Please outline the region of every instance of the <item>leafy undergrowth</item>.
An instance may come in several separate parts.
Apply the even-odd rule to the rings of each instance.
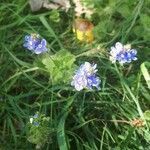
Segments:
[[[149,71],[150,66],[149,59],[149,38],[150,40],[149,28],[150,24],[149,9],[150,4],[148,0],[109,0],[105,1],[99,0],[93,2],[92,5],[96,11],[90,18],[94,25],[94,42],[90,44],[78,41],[72,31],[72,26],[74,19],[74,12],[71,8],[67,13],[62,10],[54,11],[44,10],[32,13],[26,0],[19,1],[17,0],[2,0],[0,6],[0,119],[0,149],[4,150],[15,149],[22,150],[39,148],[43,149],[60,150],[139,150],[150,150],[150,97],[149,90],[150,86]],[[101,90],[88,91],[84,90],[79,92],[74,90],[70,83],[70,78],[74,68],[86,61],[96,63],[98,70],[97,74],[101,77]],[[138,50],[138,60],[123,66],[117,63],[113,65],[109,59],[109,55],[110,47],[118,41],[125,43],[129,43]],[[47,53],[53,53],[50,59],[47,55],[36,55],[23,48],[23,41],[25,34],[38,33],[47,40],[50,51]],[[48,123],[42,128],[30,131],[28,126],[30,117],[36,113],[45,114],[48,118]],[[104,46],[97,52],[93,50],[102,46]],[[43,141],[45,142],[39,144],[34,141]],[[91,0],[87,0],[87,5],[91,4]],[[27,134],[30,133],[30,140]],[[62,68],[60,64],[64,64]]]

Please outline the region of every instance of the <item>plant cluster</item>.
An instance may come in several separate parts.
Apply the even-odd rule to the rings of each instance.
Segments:
[[[150,96],[149,92],[150,86],[149,61],[149,28],[150,24],[149,9],[149,1],[139,0],[93,0],[40,0],[18,1],[2,0],[0,7],[0,33],[1,37],[0,42],[0,115],[0,149],[22,149],[65,150],[109,150],[150,150]]]

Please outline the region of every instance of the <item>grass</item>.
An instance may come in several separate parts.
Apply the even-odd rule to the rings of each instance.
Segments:
[[[38,111],[45,114],[50,117],[50,126],[53,130],[47,143],[43,145],[41,149],[62,150],[114,150],[150,150],[150,134],[149,125],[139,126],[134,124],[134,120],[144,120],[144,112],[150,109],[150,98],[149,89],[150,83],[148,70],[149,66],[148,35],[150,19],[148,15],[149,11],[148,6],[149,2],[142,0],[136,0],[136,2],[131,2],[127,0],[107,1],[95,1],[98,12],[92,19],[95,25],[95,42],[90,45],[79,42],[72,33],[73,11],[71,11],[67,14],[60,10],[60,22],[55,22],[55,20],[50,20],[51,11],[42,10],[36,13],[32,13],[29,8],[28,4],[25,0],[19,1],[2,0],[0,7],[0,86],[0,150],[6,150],[15,149],[20,150],[31,149],[35,149],[36,146],[27,140],[28,129],[27,124],[31,115]],[[72,53],[78,56],[75,64],[79,65],[86,60],[97,63],[99,71],[98,73],[102,81],[100,91],[89,92],[85,91],[80,92],[76,92],[71,89],[69,85],[53,85],[49,84],[49,77],[43,74],[41,68],[36,66],[34,61],[39,59],[40,56],[35,55],[24,49],[22,45],[24,36],[28,33],[37,32],[47,40],[50,48],[55,53],[62,49],[66,49]],[[116,41],[121,41],[125,43],[131,43],[138,51],[138,60],[129,65],[121,66],[118,64],[113,65],[108,59],[107,51]],[[83,56],[90,49],[97,47],[97,45],[102,45],[106,50],[91,56]],[[122,11],[120,13],[119,7]]]

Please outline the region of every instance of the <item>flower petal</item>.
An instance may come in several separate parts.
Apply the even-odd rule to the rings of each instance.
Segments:
[[[118,42],[115,44],[116,51],[117,50],[119,52],[123,50],[124,49],[122,43]]]

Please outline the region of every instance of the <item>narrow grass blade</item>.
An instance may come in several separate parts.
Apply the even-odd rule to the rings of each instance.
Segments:
[[[68,102],[64,108],[62,114],[63,112],[63,114],[59,122],[58,127],[57,138],[59,146],[59,149],[62,150],[68,150],[68,148],[65,136],[65,121],[70,111],[68,109],[71,105],[72,104],[74,99],[72,98],[70,99],[69,97]]]
[[[140,67],[141,67],[141,71],[144,77],[149,89],[150,89],[150,75],[146,66],[147,65],[149,65],[150,67],[150,63],[146,62],[145,62],[143,63],[142,63]]]
[[[40,16],[40,18],[39,16],[40,20],[45,27],[48,31],[51,35],[52,34],[57,41],[61,49],[63,49],[63,46],[55,33],[46,20],[44,16]]]

